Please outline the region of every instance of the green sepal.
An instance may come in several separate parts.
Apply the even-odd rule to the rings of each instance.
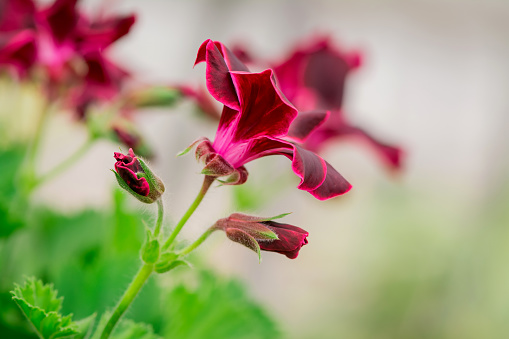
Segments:
[[[160,252],[160,245],[158,239],[154,239],[152,234],[150,230],[147,230],[147,236],[145,242],[142,247],[141,251],[141,255],[142,259],[145,263],[152,264],[156,263],[158,261]]]
[[[159,260],[155,265],[154,268],[157,273],[164,273],[169,271],[179,266],[184,265],[190,266],[188,262],[182,260],[178,260],[178,255],[174,253],[171,252],[167,252],[162,254]]]
[[[233,241],[243,245],[257,253],[258,255],[259,262],[261,262],[261,251],[260,247],[258,243],[253,236],[250,235],[246,232],[242,230],[234,228],[230,228],[225,231],[228,238]]]
[[[12,298],[18,305],[40,338],[45,339],[52,339],[73,337],[79,334],[79,329],[77,324],[72,321],[72,315],[63,316],[59,313],[62,303],[62,297],[57,298],[57,292],[51,284],[43,284],[43,282],[34,278],[28,278],[23,286],[16,285],[12,292],[11,290]]]
[[[284,213],[273,217],[263,218],[258,219],[255,221],[259,221],[261,222],[266,221],[270,221],[283,218],[284,217],[290,214],[292,214],[292,212],[287,212],[289,213]]]
[[[176,157],[182,156],[190,152],[195,146],[197,144],[200,142],[207,140],[208,140],[207,138],[203,137],[200,138],[192,142],[187,148],[183,150],[178,153],[177,153]]]
[[[165,265],[159,266],[156,265],[155,270],[158,273],[165,273],[179,266],[185,265],[186,266],[190,267],[190,265],[187,261],[181,260],[175,260]]]
[[[111,170],[115,175],[119,186],[132,195],[137,199],[142,202],[149,204],[154,202],[156,201],[149,196],[143,196],[133,191],[125,182],[120,176],[117,172],[112,169]]]
[[[152,171],[140,157],[137,158],[143,170],[144,174],[145,177],[150,186],[151,191],[154,187],[158,192],[163,193],[165,189],[164,186],[161,181]],[[142,173],[138,173],[138,175],[140,174]]]

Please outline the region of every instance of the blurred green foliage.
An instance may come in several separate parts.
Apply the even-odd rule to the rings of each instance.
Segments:
[[[18,192],[16,184],[20,167],[23,162],[25,148],[20,146],[0,151],[0,270],[0,337],[21,339],[37,337],[9,293],[16,283],[22,284],[26,276],[36,276],[46,283],[53,283],[58,293],[66,299],[59,309],[60,314],[73,314],[73,319],[86,319],[78,326],[91,325],[91,314],[103,315],[115,305],[141,264],[139,252],[143,242],[145,226],[153,223],[154,217],[131,207],[132,201],[129,196],[117,189],[113,192],[113,205],[100,210],[87,209],[72,213],[63,213],[44,206],[34,206]],[[150,339],[163,335],[168,338],[277,338],[279,334],[273,321],[262,308],[250,299],[241,283],[216,276],[213,272],[197,268],[193,270],[180,268],[167,273],[171,280],[177,282],[170,287],[162,287],[159,277],[151,277],[112,336],[117,339],[141,338]],[[48,337],[62,329],[57,322],[51,322],[52,326],[45,327],[44,337]],[[23,292],[18,297],[18,303],[23,304]]]

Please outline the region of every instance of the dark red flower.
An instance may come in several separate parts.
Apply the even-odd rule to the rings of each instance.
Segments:
[[[0,32],[11,32],[32,27],[34,26],[34,18],[35,6],[33,0],[0,0]]]
[[[114,157],[117,161],[115,164],[115,170],[128,186],[136,193],[143,196],[148,196],[150,192],[150,188],[146,178],[138,176],[139,173],[144,173],[144,172],[139,162],[132,149],[129,149],[128,156],[118,152],[114,152]]]
[[[32,67],[36,60],[37,55],[36,42],[33,32],[29,30],[23,30],[10,38],[4,46],[0,48],[0,65],[6,66],[8,69],[12,70],[20,77],[26,77],[28,70]]]
[[[298,227],[271,221],[282,216],[271,218],[263,218],[245,215],[240,213],[235,213],[227,218],[221,219],[216,223],[215,228],[223,230],[229,239],[239,243],[253,250],[259,254],[260,250],[275,252],[283,254],[292,260],[298,256],[300,248],[308,243],[307,238],[308,232]]]
[[[227,177],[225,184],[241,184],[248,178],[244,164],[261,157],[278,154],[283,155],[292,160],[292,169],[301,179],[298,188],[307,191],[320,200],[324,200],[347,192],[352,187],[335,169],[314,153],[283,139],[287,134],[290,125],[297,115],[297,111],[288,101],[277,87],[271,70],[266,70],[260,73],[252,73],[221,43],[207,40],[200,47],[195,64],[206,61],[206,79],[207,87],[212,96],[224,105],[214,143],[204,138],[197,141],[196,157],[205,162],[204,174],[219,177]]]
[[[152,203],[158,200],[164,191],[164,186],[162,182],[150,169],[142,160],[136,157],[132,149],[129,149],[128,156],[118,152],[113,153],[116,160],[114,173],[115,173],[118,182],[121,187],[130,193],[139,200],[145,203]]]
[[[316,152],[320,151],[329,140],[351,136],[360,137],[374,147],[382,158],[390,167],[395,169],[400,168],[402,153],[399,148],[382,143],[362,129],[349,123],[345,116],[342,108],[343,104],[346,80],[351,71],[360,66],[361,62],[360,56],[357,52],[346,53],[334,47],[327,38],[323,38],[295,50],[289,58],[273,67],[282,91],[288,98],[301,112],[292,125],[288,135],[299,141],[303,142],[305,147]],[[330,111],[330,119],[320,121],[316,119],[320,109],[325,117],[325,111]],[[308,111],[314,111],[312,115],[305,114]]]
[[[74,63],[90,65],[87,56],[91,53],[101,52],[121,37],[128,33],[135,20],[134,15],[91,19],[77,9],[77,0],[57,0],[45,7],[38,9],[30,1],[22,0],[7,0],[4,6],[9,11],[4,19],[0,20],[0,28],[2,23],[11,28],[12,33],[22,30],[30,30],[33,37],[33,44],[35,48],[36,62],[28,63],[21,58],[26,58],[23,54],[17,59],[12,57],[8,60],[13,65],[24,64],[24,69],[20,73],[26,74],[35,65],[42,66],[48,76],[51,86],[59,85],[65,87],[69,84],[62,84],[71,76],[75,82],[75,77],[80,75],[73,68]],[[8,53],[12,50],[12,46],[4,45],[0,50],[0,55]],[[11,23],[7,18],[25,18],[13,20],[18,24]],[[28,21],[25,17],[31,18]]]

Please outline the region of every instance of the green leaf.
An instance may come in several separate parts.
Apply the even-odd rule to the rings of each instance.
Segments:
[[[165,320],[162,335],[166,338],[191,339],[207,339],[211,338],[232,339],[261,339],[268,338],[275,339],[281,336],[275,323],[262,307],[252,300],[247,293],[245,287],[239,281],[221,278],[209,271],[195,271],[199,275],[191,281],[187,280],[174,288],[165,300]]]
[[[82,339],[89,338],[92,334],[93,326],[95,322],[97,314],[95,313],[91,315],[90,316],[75,322],[78,328],[79,334],[72,339]]]
[[[53,289],[52,285],[45,284],[41,281],[34,278],[28,278],[23,287],[16,285],[15,289],[11,292],[12,298],[18,305],[41,339],[49,339],[64,338],[79,335],[78,325],[71,320],[72,315],[62,316],[59,312],[62,305],[62,298],[57,298],[57,292]]]
[[[128,319],[121,319],[114,329],[109,338],[110,339],[161,339],[163,338],[155,334],[154,334],[152,326],[144,323],[138,323]],[[99,339],[105,326],[106,326],[111,314],[107,312],[102,316],[100,321],[94,334],[90,339]]]

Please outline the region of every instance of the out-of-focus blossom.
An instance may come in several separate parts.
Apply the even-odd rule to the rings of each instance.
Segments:
[[[0,18],[0,27],[6,26],[10,28],[10,33],[0,36],[0,41],[7,41],[0,45],[0,58],[2,65],[15,67],[20,75],[24,75],[31,71],[35,66],[43,69],[49,86],[58,87],[52,91],[61,91],[69,87],[82,86],[88,90],[92,89],[93,94],[86,95],[100,99],[111,97],[117,86],[112,86],[113,82],[112,69],[117,67],[103,55],[104,50],[118,39],[128,33],[135,20],[134,15],[100,18],[90,18],[77,9],[77,0],[57,0],[45,7],[37,8],[31,1],[11,0],[6,0],[3,6],[9,12]],[[96,85],[102,81],[96,81],[99,74],[110,74],[103,79],[100,92]],[[30,59],[26,56],[30,48]],[[13,38],[8,38],[13,34],[17,35]],[[9,18],[25,18],[14,20]],[[95,81],[91,87],[91,81]]]
[[[343,105],[346,81],[351,72],[361,65],[361,55],[357,52],[345,52],[333,45],[328,38],[318,38],[295,49],[285,60],[271,65],[276,75],[280,87],[285,96],[299,109],[299,114],[292,124],[288,134],[292,138],[304,144],[306,148],[315,152],[319,152],[332,140],[347,137],[357,137],[369,143],[377,152],[390,168],[398,170],[401,166],[402,152],[399,148],[383,143],[364,130],[350,123],[345,115]],[[252,59],[246,51],[240,51],[242,56],[247,56]],[[327,110],[330,114],[327,120]]]
[[[205,138],[200,139],[193,144],[197,144],[196,157],[205,163],[204,174],[217,177],[226,177],[224,183],[236,185],[244,183],[247,179],[247,171],[243,165],[260,157],[272,155],[283,155],[292,160],[292,169],[301,179],[298,188],[307,191],[320,200],[328,199],[347,192],[351,186],[335,169],[314,153],[283,139],[287,134],[290,125],[297,115],[297,111],[287,100],[275,84],[272,70],[266,70],[260,73],[253,73],[221,43],[207,40],[200,47],[195,64],[206,62],[206,85],[212,96],[224,105],[216,136],[213,142]]]
[[[132,149],[130,149],[127,155],[117,152],[113,153],[116,160],[114,173],[120,186],[139,200],[146,203],[153,203],[161,196],[164,191],[164,186],[161,180],[156,176],[152,172],[144,163],[142,160],[136,157]]]
[[[16,31],[22,29],[33,27],[35,24],[34,20],[35,6],[32,0],[0,0],[0,32],[2,33]]]
[[[181,85],[176,87],[184,97],[188,98],[195,102],[199,110],[207,116],[214,120],[219,121],[221,114],[220,110],[218,109],[213,101],[213,97],[203,88],[200,87],[196,89],[189,85]]]
[[[263,218],[241,214],[242,213],[235,213],[226,218],[217,221],[214,227],[224,231],[229,239],[245,246],[260,254],[260,250],[276,252],[286,255],[289,259],[295,259],[298,255],[301,248],[308,243],[307,238],[308,232],[298,227],[292,225],[275,222],[271,220],[279,217],[271,218]]]
[[[36,60],[37,56],[36,41],[33,32],[29,30],[23,30],[11,37],[4,46],[0,49],[0,66],[3,66],[15,73],[14,75],[24,78],[28,75],[28,70],[32,67]]]
[[[346,80],[351,71],[360,66],[362,57],[356,52],[344,52],[333,46],[327,37],[313,41],[310,45],[296,49],[289,58],[273,67],[282,90],[291,102],[295,104],[300,111],[304,112],[308,111],[325,110],[330,111],[330,116],[328,120],[320,122],[306,138],[302,138],[302,129],[309,130],[310,117],[300,113],[288,134],[298,140],[303,141],[306,148],[319,152],[327,142],[333,139],[351,136],[359,137],[369,142],[376,150],[389,167],[397,169],[401,166],[401,152],[399,148],[382,143],[362,129],[353,125],[346,119],[343,109],[343,105]]]

